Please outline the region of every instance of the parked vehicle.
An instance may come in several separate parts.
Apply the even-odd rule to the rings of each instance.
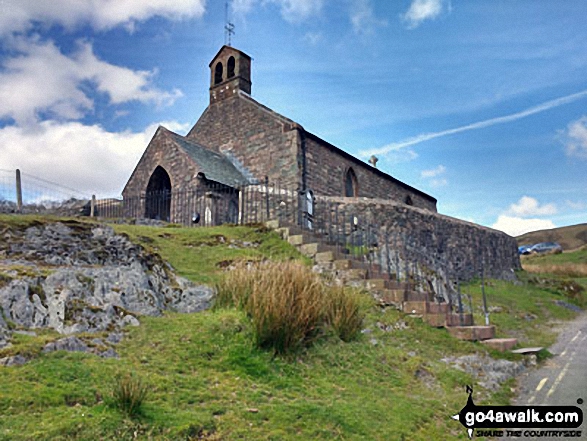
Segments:
[[[522,245],[518,247],[518,251],[519,255],[526,255],[530,254],[530,250],[532,246],[533,245]]]
[[[562,252],[562,248],[561,245],[555,242],[542,242],[544,243],[539,243],[534,245],[529,249],[530,253],[544,253],[549,252],[554,253],[558,253]]]

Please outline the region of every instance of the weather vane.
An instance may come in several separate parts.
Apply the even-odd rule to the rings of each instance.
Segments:
[[[226,0],[225,5],[225,25],[224,30],[225,28],[225,45],[231,46],[231,41],[232,35],[236,34],[235,33],[234,28],[235,27],[233,23],[229,20],[229,0]]]

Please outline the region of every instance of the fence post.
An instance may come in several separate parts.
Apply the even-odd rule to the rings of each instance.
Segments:
[[[269,190],[269,181],[268,176],[265,176],[265,198],[266,212],[266,216],[265,221],[269,221],[270,219],[270,212],[269,203],[270,199]]]
[[[17,213],[21,213],[22,211],[22,204],[23,206],[22,197],[22,196],[21,173],[19,169],[16,169],[16,185],[17,207]]]
[[[90,207],[90,217],[95,217],[96,198],[96,196],[94,195],[92,195]]]

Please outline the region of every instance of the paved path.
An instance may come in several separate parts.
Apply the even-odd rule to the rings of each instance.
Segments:
[[[587,398],[587,313],[583,313],[578,318],[566,325],[555,344],[549,350],[554,356],[546,361],[539,369],[528,372],[521,377],[519,381],[520,394],[513,404],[518,405],[578,405],[578,400],[584,400],[579,406],[583,411],[584,421],[581,427],[582,437],[573,439],[587,440]],[[542,440],[549,440],[552,438],[538,438]]]

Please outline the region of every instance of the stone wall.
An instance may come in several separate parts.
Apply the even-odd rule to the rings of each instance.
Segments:
[[[388,199],[404,203],[408,195],[414,206],[436,211],[436,200],[430,196],[395,179],[342,151],[304,130],[301,126],[261,105],[242,92],[237,92],[234,97],[212,102],[186,137],[200,144],[232,158],[262,183],[267,175],[270,183],[277,183],[292,190],[304,188],[304,178],[306,188],[313,190],[315,194],[331,196],[344,196],[345,172],[352,166],[357,178],[358,196]]]
[[[298,151],[298,138],[296,130],[291,130],[293,123],[257,103],[242,92],[238,92],[234,97],[211,103],[186,137],[207,148],[221,153],[235,161],[247,170],[259,181],[263,181],[267,175],[270,182],[279,182],[284,185],[296,188],[299,182]]]
[[[345,189],[345,181],[347,170],[352,167],[357,179],[357,196],[362,197],[378,198],[402,202],[409,196],[414,206],[436,211],[436,200],[429,196],[387,175],[367,164],[330,146],[325,142],[314,136],[310,135],[305,138],[307,177],[307,187],[311,189],[317,194],[329,196],[343,196]]]
[[[440,270],[450,279],[470,280],[481,275],[481,270],[488,278],[509,279],[514,278],[514,271],[521,269],[516,240],[502,232],[422,209],[379,199],[358,198],[353,201],[343,198],[324,198],[318,197],[315,206],[316,219],[333,219],[332,213],[336,212],[339,218],[346,219],[345,231],[352,229],[352,223],[356,223],[356,228],[369,227],[369,231],[376,232],[381,261],[386,261],[389,255],[395,252],[394,247],[407,248],[411,258],[424,263],[432,270]]]
[[[171,182],[172,192],[181,190],[196,182],[196,177],[199,171],[194,162],[180,149],[175,145],[171,137],[171,132],[162,127],[159,127],[132,174],[123,191],[123,196],[133,196],[145,193],[150,178],[157,166],[161,166],[169,175]]]

